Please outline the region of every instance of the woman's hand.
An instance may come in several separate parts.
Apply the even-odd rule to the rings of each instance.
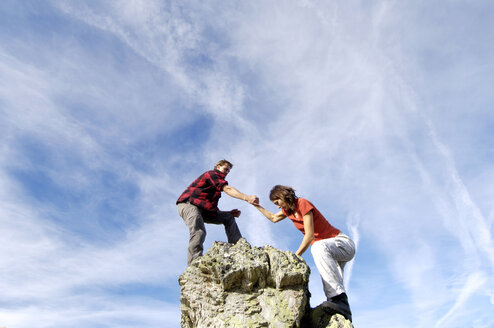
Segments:
[[[255,195],[250,195],[248,196],[247,196],[245,200],[249,203],[255,206],[255,205],[259,205],[259,198]]]

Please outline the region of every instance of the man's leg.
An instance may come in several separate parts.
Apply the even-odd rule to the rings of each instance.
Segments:
[[[206,231],[203,219],[200,211],[198,207],[189,203],[182,203],[178,204],[178,213],[183,219],[185,223],[189,229],[190,236],[189,241],[187,262],[188,266],[196,257],[202,256],[203,252],[203,245],[206,235]]]
[[[234,216],[229,212],[225,212],[219,211],[215,219],[210,216],[204,216],[204,220],[206,223],[219,224],[223,224],[225,228],[226,235],[229,243],[236,243],[242,236],[240,232]]]

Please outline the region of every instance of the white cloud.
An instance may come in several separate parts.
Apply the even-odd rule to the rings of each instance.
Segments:
[[[228,182],[247,194],[258,194],[266,207],[272,207],[266,195],[274,184],[291,184],[301,196],[311,199],[333,224],[353,236],[359,247],[355,262],[348,266],[346,279],[354,304],[355,317],[359,326],[380,322],[382,326],[429,326],[436,321],[440,325],[475,312],[461,310],[484,287],[491,290],[494,267],[492,240],[492,187],[485,185],[493,170],[480,160],[471,160],[476,154],[487,155],[467,138],[450,140],[443,124],[474,131],[480,123],[447,113],[433,97],[425,94],[420,83],[430,84],[437,91],[442,83],[426,74],[423,52],[433,52],[443,45],[431,44],[452,27],[448,22],[438,30],[427,17],[417,21],[422,4],[339,2],[229,3],[176,4],[157,1],[119,1],[84,4],[55,1],[53,14],[70,26],[64,29],[45,27],[55,38],[21,41],[14,47],[0,49],[0,75],[1,130],[0,213],[5,242],[0,248],[3,300],[13,307],[2,311],[9,326],[30,327],[35,317],[55,326],[82,324],[125,326],[113,318],[122,316],[145,327],[177,322],[178,300],[167,294],[170,304],[154,303],[145,312],[142,299],[122,299],[101,289],[137,283],[176,289],[176,277],[184,268],[188,233],[173,204],[187,184],[222,157],[235,163]],[[85,222],[101,220],[84,205],[68,202],[67,206],[80,206],[84,222],[65,225],[53,218],[62,216],[57,203],[30,198],[29,185],[12,175],[13,169],[24,172],[41,172],[67,193],[86,192],[88,204],[104,204],[123,184],[134,191],[134,196],[115,196],[115,205],[133,218],[120,228],[111,227],[112,240],[82,237],[76,230]],[[283,249],[295,250],[302,236],[287,220],[273,226],[248,204],[223,196],[219,207],[242,209],[239,226],[252,245],[272,244]],[[23,148],[23,138],[33,139],[46,149],[48,160],[42,164]],[[314,267],[311,284],[314,301],[324,298],[318,274]],[[215,240],[226,240],[222,227],[208,227],[207,247]],[[463,76],[473,66],[459,61],[447,82]],[[364,293],[379,297],[381,292],[364,285],[376,285],[387,292],[378,310]],[[52,299],[71,300],[60,315],[46,309],[58,305]],[[103,186],[102,172],[111,172],[120,183]],[[174,140],[183,128],[194,145]],[[191,129],[188,124],[204,116],[210,120]],[[470,152],[465,155],[454,148],[459,139]],[[434,36],[412,32],[417,24]],[[452,102],[462,100],[463,96],[448,95]],[[482,80],[475,72],[470,83]],[[82,296],[73,291],[86,288]],[[479,175],[469,174],[468,165]],[[410,307],[418,313],[410,318]]]
[[[56,2],[55,5],[68,14],[89,24],[114,35],[129,47],[156,67],[171,75],[174,81],[188,97],[189,102],[204,105],[203,109],[217,116],[224,116],[239,110],[242,104],[243,92],[237,81],[221,70],[221,65],[208,69],[195,69],[187,66],[184,57],[189,55],[196,56],[206,55],[214,58],[215,53],[206,53],[202,47],[208,47],[207,41],[203,40],[203,21],[196,18],[204,18],[202,4],[195,8],[188,8],[184,5],[171,3],[167,4],[156,1],[119,1],[105,4],[113,15],[105,16],[106,11],[100,12],[100,8],[68,2]]]
[[[115,327],[131,327],[135,322],[139,322],[140,327],[162,327],[171,328],[179,326],[180,314],[179,310],[175,305],[141,298],[131,298],[123,304],[121,297],[114,297],[87,295],[82,294],[53,300],[43,306],[34,305],[10,309],[6,311],[0,310],[2,321],[7,327],[30,327],[34,325],[41,327],[63,327],[69,325],[73,327],[82,327],[90,325],[103,325]]]
[[[436,323],[435,327],[445,327],[449,326],[451,322],[454,318],[456,313],[461,313],[461,307],[464,307],[469,298],[473,296],[473,294],[483,286],[484,286],[487,281],[487,279],[484,272],[475,272],[469,275],[463,287],[460,292],[456,301],[453,307]]]

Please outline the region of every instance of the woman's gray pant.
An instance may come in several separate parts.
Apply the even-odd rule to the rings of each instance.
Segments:
[[[190,236],[188,250],[187,264],[189,265],[196,258],[203,255],[203,245],[206,235],[206,229],[204,223],[217,224],[222,224],[225,226],[225,230],[227,237],[229,243],[235,243],[242,237],[234,217],[230,212],[225,212],[219,211],[216,217],[212,216],[205,211],[201,211],[201,209],[196,206],[189,203],[178,203],[178,212],[189,229]]]
[[[343,273],[345,264],[353,258],[355,254],[355,244],[349,237],[342,233],[341,232],[338,236],[317,241],[311,246],[311,251],[314,261],[322,279],[324,291],[328,300],[335,296],[345,292],[343,281]]]

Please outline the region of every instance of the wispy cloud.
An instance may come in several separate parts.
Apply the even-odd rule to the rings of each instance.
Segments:
[[[236,80],[222,71],[221,64],[216,63],[214,57],[216,53],[214,47],[207,44],[204,38],[204,21],[196,18],[205,18],[206,5],[199,5],[191,10],[185,4],[167,3],[156,1],[118,1],[105,4],[106,10],[100,11],[99,7],[69,2],[56,2],[55,4],[65,12],[90,25],[108,32],[114,35],[134,51],[159,69],[170,74],[174,81],[188,97],[191,102],[200,104],[204,110],[222,117],[228,116],[242,107],[243,90]],[[211,62],[211,68],[206,65],[200,65],[201,61]],[[106,15],[107,11],[113,12],[111,16]],[[196,65],[190,65],[196,61],[200,62]]]
[[[465,305],[469,298],[473,296],[475,292],[485,285],[487,279],[484,272],[474,272],[468,276],[466,281],[464,285],[461,289],[457,299],[454,305],[441,319],[436,322],[436,327],[445,327],[449,326],[448,322],[450,322],[454,318],[456,313],[461,313],[460,308]]]
[[[467,38],[446,18],[440,28],[434,22],[442,16],[434,5],[385,1],[367,5],[356,1],[326,3],[315,1],[272,3],[180,3],[157,1],[117,1],[93,3],[53,2],[41,11],[35,5],[1,4],[3,18],[15,17],[19,28],[9,30],[2,22],[0,26],[0,105],[0,224],[3,240],[0,252],[1,325],[25,327],[41,322],[50,327],[97,325],[155,327],[179,324],[177,276],[184,270],[188,231],[176,212],[175,200],[188,183],[222,157],[235,163],[228,182],[245,193],[256,193],[269,209],[268,191],[275,184],[293,185],[299,195],[310,199],[334,225],[353,237],[359,247],[355,261],[347,267],[346,279],[357,325],[443,327],[453,320],[464,323],[491,307],[494,268],[492,187],[485,183],[492,174],[492,167],[484,162],[492,154],[474,140],[473,134],[489,141],[490,99],[483,72],[492,72],[492,62],[473,55],[476,48],[492,54],[490,47],[471,42],[471,52],[460,52],[450,36],[465,44]],[[224,196],[219,207],[242,209],[239,224],[244,235],[254,245],[270,244],[294,251],[303,237],[288,220],[273,225],[247,204]],[[490,25],[475,13],[486,12],[481,3],[473,4],[467,13],[449,2],[444,10],[472,31]],[[314,304],[324,299],[318,273],[308,252],[306,258],[313,269],[310,286]],[[468,94],[442,96],[446,85],[455,90],[478,88],[476,108],[467,107]],[[225,237],[221,227],[209,226],[206,246]],[[477,119],[464,119],[464,112]]]

